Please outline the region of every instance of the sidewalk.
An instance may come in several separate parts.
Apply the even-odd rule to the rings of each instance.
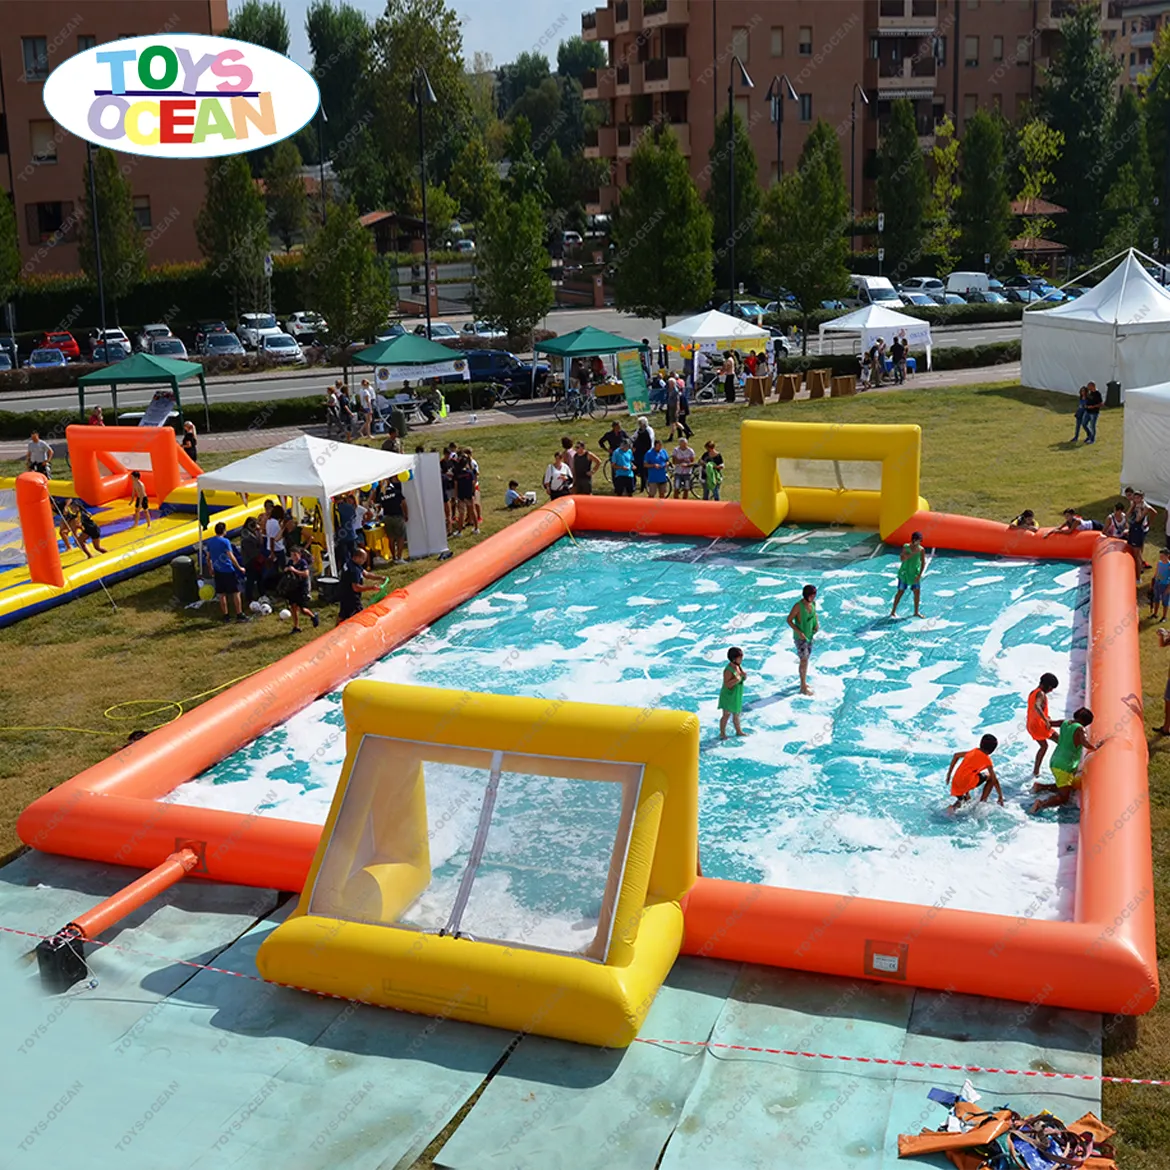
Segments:
[[[477,422],[472,424],[469,412],[452,413],[446,420],[411,429],[405,448],[409,452],[419,443],[431,444],[428,437],[466,428],[472,425],[485,427],[551,421],[553,417],[551,402],[541,401],[534,404],[525,403],[514,408],[475,411]],[[324,423],[293,427],[283,427],[199,434],[200,450],[221,453],[244,452],[275,446],[305,432],[325,439]],[[995,366],[921,374],[910,377],[904,388],[910,391],[985,383],[1018,382],[1020,377],[1020,362],[1013,362]],[[27,445],[25,440],[0,440],[0,460],[22,459]],[[903,388],[889,383],[880,390],[865,393],[891,392]],[[720,404],[700,408],[717,409]],[[806,398],[803,390],[797,400]]]

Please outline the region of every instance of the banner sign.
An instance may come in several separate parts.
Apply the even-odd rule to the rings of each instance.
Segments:
[[[631,415],[637,415],[646,412],[649,408],[649,395],[640,351],[635,349],[617,353],[618,370],[623,382],[628,410]]]

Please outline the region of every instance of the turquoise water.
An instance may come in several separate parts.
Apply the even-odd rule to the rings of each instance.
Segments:
[[[414,684],[697,711],[702,720],[700,839],[705,875],[901,901],[1051,918],[1071,918],[1077,841],[1075,808],[1043,819],[1027,817],[1034,746],[1024,731],[1024,697],[1048,669],[1062,680],[1051,705],[1055,716],[1079,706],[1083,695],[1089,572],[1084,566],[940,553],[931,557],[923,583],[923,620],[912,619],[909,594],[897,621],[887,619],[899,557],[871,535],[855,531],[782,529],[766,542],[586,537],[563,539],[363,673],[365,677]],[[325,697],[179,790],[181,802],[323,822],[345,752],[340,692]],[[973,747],[988,730],[1001,739],[995,758],[1006,798],[947,817],[945,773],[953,752]],[[821,629],[810,669],[813,698],[797,695],[795,652],[784,619],[806,581],[818,585]],[[746,651],[745,737],[719,742],[716,699],[727,648],[735,643]],[[603,744],[566,745],[566,755],[605,756]]]

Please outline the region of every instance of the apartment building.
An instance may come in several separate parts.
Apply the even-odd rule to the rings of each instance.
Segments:
[[[1120,65],[1119,90],[1136,87],[1139,81],[1152,67],[1154,55],[1154,43],[1162,29],[1170,23],[1170,0],[1107,0],[1102,22],[1102,35],[1106,44],[1116,57]]]
[[[811,0],[614,0],[582,16],[582,36],[608,44],[609,66],[586,79],[586,97],[606,103],[607,119],[585,152],[611,162],[610,182],[596,193],[590,211],[610,209],[627,178],[628,159],[639,137],[657,123],[671,124],[701,188],[706,186],[716,119],[727,109],[732,58],[739,57],[755,86],[742,89],[737,76],[734,102],[748,128],[759,164],[761,184],[795,165],[812,124],[822,117],[839,129],[847,181],[854,175],[859,209],[871,205],[876,148],[894,99],[905,98],[913,102],[923,149],[933,145],[935,123],[949,113],[960,129],[978,108],[999,109],[1012,120],[1025,114],[1060,35],[1060,24],[1072,7],[1072,0]]]
[[[0,0],[0,101],[0,182],[14,202],[25,272],[72,272],[78,269],[77,227],[84,190],[86,143],[56,127],[43,105],[43,80],[63,60],[80,51],[129,36],[159,32],[222,33],[228,22],[228,0],[36,0]],[[199,259],[194,224],[204,192],[202,167],[196,162],[118,155],[132,183],[136,218],[147,240],[149,264]]]

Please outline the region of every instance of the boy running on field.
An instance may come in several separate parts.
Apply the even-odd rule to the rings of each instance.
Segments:
[[[1052,673],[1046,673],[1041,676],[1038,686],[1027,697],[1026,726],[1028,733],[1038,745],[1033,774],[1034,778],[1039,777],[1040,769],[1046,754],[1048,742],[1052,739],[1053,727],[1048,715],[1048,695],[1058,687],[1058,679]]]
[[[986,734],[981,737],[979,747],[966,752],[956,752],[952,758],[947,775],[951,793],[956,799],[949,811],[955,811],[968,801],[971,793],[981,782],[984,786],[980,802],[987,802],[993,787],[997,794],[999,806],[1004,804],[1002,790],[990,757],[999,744],[995,735]]]
[[[922,544],[923,536],[921,532],[913,532],[910,543],[903,546],[901,553],[901,563],[898,571],[897,588],[890,616],[895,617],[900,602],[908,587],[913,593],[914,603],[913,615],[920,618],[920,584],[925,565],[925,551]]]

